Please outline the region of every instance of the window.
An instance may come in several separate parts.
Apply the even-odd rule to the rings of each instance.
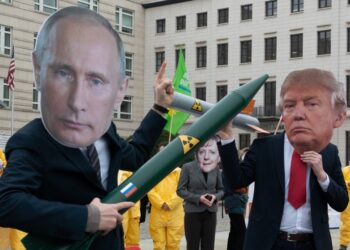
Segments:
[[[247,4],[249,5],[242,5],[241,8],[241,20],[251,20],[252,18],[252,4]]]
[[[81,7],[89,9],[93,11],[98,12],[98,0],[78,0],[78,6]]]
[[[176,49],[175,52],[175,66],[177,66],[179,57],[180,50],[182,50],[182,54],[183,54],[185,60],[185,58],[186,50],[183,48],[179,49]]]
[[[133,28],[134,12],[130,10],[125,9],[118,7],[116,7],[116,30],[120,32],[129,34],[133,34]]]
[[[186,16],[180,16],[176,17],[176,29],[177,31],[181,30],[185,30],[186,28]]]
[[[119,110],[114,112],[114,118],[127,120],[131,120],[132,116],[132,97],[127,95],[128,96],[125,96],[123,101],[121,105]]]
[[[348,28],[347,29],[347,52],[350,52],[350,27]]]
[[[207,55],[207,47],[205,46],[200,46],[202,47],[198,47],[196,48],[197,54],[197,62],[196,64],[197,68],[202,68],[206,67]]]
[[[0,2],[2,2],[10,4],[12,3],[12,0],[0,0]]]
[[[350,108],[350,75],[347,75],[346,78],[346,93],[347,107]]]
[[[332,5],[332,0],[319,0],[319,8],[324,8],[331,7]]]
[[[348,165],[350,160],[350,131],[346,131],[346,154],[345,152],[346,156],[346,165]]]
[[[36,32],[34,33],[33,44],[33,48],[35,48],[37,40],[37,37],[38,33]]]
[[[331,52],[331,30],[326,30],[322,31],[318,31],[318,55],[330,54]]]
[[[302,12],[304,9],[304,0],[291,0],[291,12],[293,13]]]
[[[196,98],[201,100],[206,101],[206,87],[196,87],[195,92],[196,90]]]
[[[39,102],[40,98],[39,96],[39,92],[36,88],[34,82],[33,84],[33,88],[32,103],[32,109],[35,110],[39,110]]]
[[[252,48],[252,41],[250,40],[246,40],[248,41],[241,41],[241,63],[249,63],[251,62]]]
[[[57,11],[57,0],[35,0],[34,6],[34,10],[47,13],[53,13]]]
[[[276,50],[277,44],[276,46],[277,40],[277,38],[275,37],[271,37],[269,38],[265,38],[265,59],[266,61],[271,60],[276,60]]]
[[[221,99],[227,95],[227,85],[220,85],[218,86],[217,87],[217,102],[221,100]]]
[[[155,67],[157,68],[155,68],[156,72],[158,72],[161,65],[165,58],[165,52],[163,51],[158,51],[160,52],[156,52],[156,63]]]
[[[218,24],[228,23],[229,19],[229,9],[227,8],[223,8],[225,9],[219,9],[218,12]]]
[[[204,13],[197,13],[197,27],[206,27],[207,25],[207,12],[202,12]]]
[[[10,27],[2,26],[0,24],[0,54],[9,55],[11,54],[11,29]]]
[[[0,79],[0,97],[4,105],[6,105],[6,107],[10,107],[10,92],[8,87],[5,82],[5,79],[1,78]]]
[[[266,1],[265,4],[265,16],[267,17],[272,16],[276,16],[277,14],[277,0],[272,0],[274,1]]]
[[[164,19],[160,19],[156,20],[156,33],[164,33],[165,31],[166,24],[166,20]]]
[[[239,134],[239,149],[242,149],[250,146],[250,134],[248,133],[244,133],[246,134]]]
[[[228,44],[226,43],[222,43],[224,44],[218,44],[217,47],[217,64],[220,65],[228,65]]]
[[[133,54],[131,53],[125,52],[125,74],[130,77],[134,76],[133,75]]]
[[[265,93],[264,100],[264,112],[265,116],[275,116],[276,114],[276,82],[274,81],[269,81],[271,82],[266,82],[264,86],[264,95]]]
[[[303,55],[303,34],[299,33],[301,34],[294,34],[290,36],[290,49],[291,49],[290,53],[290,57],[293,58],[302,57]]]

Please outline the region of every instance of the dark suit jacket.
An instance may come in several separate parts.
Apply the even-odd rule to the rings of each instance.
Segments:
[[[217,201],[221,200],[224,194],[223,187],[220,170],[217,168],[209,172],[207,176],[207,181],[206,181],[202,172],[196,161],[192,161],[192,162],[185,164],[182,168],[180,177],[177,189],[177,193],[179,197],[183,198],[185,202],[184,209],[186,213],[202,212],[207,210],[211,212],[217,212],[218,209],[217,202],[210,207],[209,208],[200,202],[200,196],[207,193],[216,195]]]
[[[253,143],[243,162],[239,166],[236,147],[234,142],[223,146],[219,145],[219,150],[225,175],[230,179],[231,186],[235,188],[248,186],[250,183],[255,182],[254,195],[251,213],[250,214],[244,249],[253,250],[257,249],[262,250],[270,250],[272,247],[279,233],[281,220],[284,207],[285,188],[284,173],[284,133],[279,135],[256,139]],[[315,245],[317,250],[332,250],[332,245],[328,221],[328,204],[334,209],[338,211],[342,211],[347,207],[348,201],[347,191],[341,170],[341,163],[338,156],[338,151],[335,145],[330,144],[321,152],[324,169],[329,176],[330,182],[327,192],[323,192],[312,170],[310,176],[310,180],[311,218],[314,236]]]
[[[135,171],[147,160],[153,147],[165,124],[165,119],[153,111],[150,111],[134,134],[132,142],[128,143],[119,137],[113,123],[104,136],[108,141],[111,155],[108,179],[107,190],[99,183],[92,167],[79,149],[66,147],[56,142],[46,131],[40,119],[33,120],[11,137],[6,146],[6,153],[8,164],[3,176],[0,180],[0,226],[16,228],[33,234],[48,237],[59,238],[71,241],[83,239],[87,221],[87,205],[95,197],[104,198],[106,194],[117,186],[117,174],[119,169]],[[90,249],[124,249],[121,225],[105,236],[100,236],[95,241]]]

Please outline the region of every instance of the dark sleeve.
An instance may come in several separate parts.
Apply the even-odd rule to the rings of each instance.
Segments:
[[[246,187],[255,180],[256,157],[254,151],[255,147],[254,141],[250,149],[245,156],[244,161],[240,163],[238,157],[238,153],[234,140],[233,142],[223,145],[220,143],[218,143],[218,147],[222,165],[223,173],[225,180],[225,185],[227,188],[232,190],[237,188]]]
[[[37,149],[33,149],[15,146],[16,145],[23,145],[23,143],[15,143],[18,142],[31,140],[35,139],[19,134],[15,134],[10,140],[7,146],[10,150],[6,152],[8,159],[8,164],[3,176],[0,180],[0,226],[15,228],[35,234],[42,235],[71,240],[78,240],[83,238],[85,231],[87,219],[87,207],[83,205],[68,204],[54,201],[50,201],[49,197],[41,199],[37,197],[43,182],[44,171],[40,162],[40,140],[35,140]],[[65,185],[63,180],[62,185]]]
[[[134,133],[130,142],[123,141],[122,148],[122,152],[120,155],[123,157],[121,166],[122,166],[121,170],[136,171],[140,167],[148,160],[153,149],[158,139],[159,138],[166,123],[166,119],[153,110],[150,110],[141,123],[138,129]]]
[[[326,193],[325,194],[326,199],[329,205],[334,209],[339,212],[345,210],[348,204],[349,200],[346,186],[341,168],[341,164],[336,146],[331,145],[327,153],[323,157],[327,158],[324,162],[325,166],[324,166],[330,179],[330,183]],[[331,171],[327,171],[328,169]]]

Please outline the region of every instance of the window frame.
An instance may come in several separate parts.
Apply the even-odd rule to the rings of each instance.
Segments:
[[[250,147],[251,141],[251,137],[250,133],[240,133],[239,136],[239,148],[240,150],[247,147]]]
[[[196,98],[201,100],[206,101],[206,87],[204,86],[196,86],[195,88]]]
[[[133,35],[134,33],[134,18],[135,12],[132,10],[128,9],[118,6],[116,6],[115,15],[116,21],[115,28],[118,32],[129,35]],[[131,26],[126,26],[123,18],[125,16],[130,17],[131,19]]]
[[[265,40],[265,61],[273,61],[277,59],[277,37],[275,36],[273,37],[267,37],[263,40]]]
[[[196,68],[206,68],[207,66],[207,47],[206,45],[196,46]]]
[[[317,31],[317,55],[330,55],[331,53],[331,29],[326,29],[328,30],[323,30]],[[324,38],[320,37],[323,35],[321,34],[325,34]]]
[[[122,104],[120,105],[119,109],[114,111],[113,114],[114,119],[127,120],[132,120],[133,112],[132,106],[133,101],[133,97],[130,95],[126,95],[123,100]],[[127,111],[122,111],[123,107],[127,107]]]
[[[221,84],[216,86],[216,98],[217,102],[218,102],[227,95],[228,91],[228,85],[226,84]]]
[[[296,34],[291,34],[290,37],[290,58],[299,58],[303,57],[303,33],[298,33]],[[294,42],[293,40],[294,38]],[[295,42],[296,40],[296,44]]]
[[[319,0],[318,3],[318,7],[319,9],[328,8],[332,7],[332,0]]]
[[[291,0],[291,13],[296,13],[303,12],[304,10],[304,0]]]
[[[12,48],[11,43],[12,45],[12,32],[13,28],[8,26],[2,25],[0,25],[0,54],[8,56],[10,56],[12,52]],[[4,44],[8,41],[8,45]]]
[[[129,52],[125,52],[125,75],[132,78],[133,76],[133,69],[134,57],[134,53]],[[128,64],[128,59],[130,62],[130,64]],[[127,66],[130,65],[130,67]]]
[[[277,9],[278,5],[277,4],[277,0],[269,0],[271,1],[266,1],[265,4],[265,17],[273,17],[277,16]]]
[[[350,108],[350,74],[348,75],[346,75],[346,96],[347,104],[347,108]]]
[[[39,111],[40,107],[40,97],[41,99],[39,92],[36,88],[35,83],[33,83],[32,101],[32,109],[36,111]]]
[[[165,33],[166,31],[166,19],[164,18],[160,19],[157,19],[156,22],[156,33],[158,34]]]
[[[347,27],[347,52],[350,52],[350,27]]]
[[[182,16],[177,16],[176,19],[176,31],[181,31],[186,30],[186,15],[180,15]]]
[[[229,8],[220,8],[222,9],[218,9],[218,24],[225,24],[229,23]]]
[[[34,10],[37,11],[45,13],[47,13],[51,14],[57,11],[58,9],[58,0],[55,0],[56,6],[51,6],[47,4],[44,3],[45,0],[35,0],[34,3]]]
[[[165,51],[161,50],[163,51],[156,51],[155,54],[155,70],[156,74],[158,72],[161,65],[165,59]]]
[[[253,5],[251,4],[244,4],[246,5],[241,5],[241,21],[252,20],[253,10]]]
[[[0,97],[2,102],[7,106],[2,109],[6,109],[11,107],[11,97],[9,88],[5,82],[5,78],[0,78]]]
[[[264,115],[267,116],[276,116],[276,81],[266,81],[264,85]]]
[[[80,7],[86,8],[87,5],[88,9],[93,11],[98,12],[98,4],[99,0],[78,0],[77,5]]]
[[[220,43],[218,44],[217,45],[217,65],[220,66],[224,66],[228,65],[228,43]]]
[[[240,42],[240,62],[241,64],[250,63],[252,62],[252,40],[243,40],[241,41]]]
[[[207,12],[199,12],[201,13],[197,13],[197,28],[200,28],[207,27]]]

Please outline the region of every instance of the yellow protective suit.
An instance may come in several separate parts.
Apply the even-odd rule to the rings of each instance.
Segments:
[[[0,165],[0,176],[2,176],[3,170],[7,164],[6,158],[4,152],[3,153],[2,149],[0,149],[0,162],[1,160]]]
[[[180,241],[184,234],[184,220],[183,199],[176,195],[176,191],[181,170],[180,168],[177,168],[159,183],[148,193],[148,197],[151,204],[151,210],[149,222],[149,226],[150,234],[154,244],[154,250],[180,250]],[[164,209],[164,203],[168,208],[168,210]]]
[[[22,238],[26,235],[26,233],[15,229],[7,229],[9,230],[3,229],[1,232],[5,233],[9,238],[9,240],[11,247],[12,250],[26,250],[21,242]],[[5,155],[1,149],[0,150],[0,158],[1,162],[0,171],[0,176],[2,175],[3,171],[4,168],[6,167],[7,163]],[[1,239],[3,236],[0,237]]]
[[[125,250],[136,250],[141,248],[139,248],[140,240],[140,219],[141,215],[140,210],[140,201],[138,201],[133,207],[128,209],[123,215],[123,219],[122,223],[124,234],[124,238]],[[119,171],[118,176],[118,183],[120,184],[130,176],[134,173],[127,171]]]
[[[349,246],[348,245],[350,241],[350,205],[348,205],[346,209],[340,214],[341,225],[340,226],[340,245],[347,246]],[[347,166],[342,169],[344,177],[345,182],[346,184],[349,197],[350,199],[350,165],[348,166]]]

